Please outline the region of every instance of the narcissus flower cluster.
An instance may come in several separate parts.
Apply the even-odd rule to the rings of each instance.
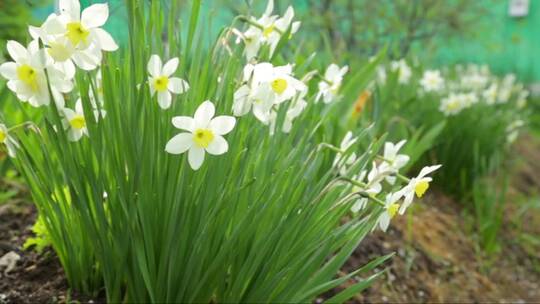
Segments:
[[[377,221],[378,225],[381,230],[386,231],[392,218],[398,213],[402,215],[412,203],[415,195],[420,198],[424,195],[427,190],[432,179],[428,174],[432,173],[441,167],[440,165],[424,167],[416,177],[410,179],[402,175],[399,171],[406,166],[410,159],[408,155],[399,153],[400,150],[406,143],[405,139],[397,143],[386,142],[383,155],[378,157],[378,161],[373,162],[370,171],[362,170],[358,173],[354,175],[356,157],[354,154],[344,155],[356,142],[357,139],[353,137],[352,133],[348,132],[345,136],[338,151],[334,165],[339,171],[340,175],[347,176],[352,174],[352,181],[353,185],[351,191],[360,194],[360,196],[351,207],[351,211],[356,213],[366,208],[370,200],[382,206],[384,210],[379,217]],[[384,199],[379,199],[378,196],[383,193],[387,193]],[[402,184],[402,188],[396,188],[398,184]],[[386,187],[389,191],[383,191]]]
[[[88,134],[87,124],[80,98],[75,98],[76,102],[73,109],[67,106],[65,98],[76,88],[73,80],[77,72],[77,67],[82,70],[89,71],[97,69],[101,64],[103,51],[114,51],[119,48],[109,33],[101,28],[108,19],[109,12],[107,4],[93,4],[81,12],[79,0],[59,0],[59,13],[52,13],[40,27],[29,26],[29,33],[33,40],[26,47],[15,41],[8,41],[7,49],[12,61],[7,62],[0,65],[0,74],[8,80],[8,88],[15,93],[18,99],[29,104],[34,107],[49,106],[52,100],[62,118],[63,126],[70,141],[77,141]],[[103,105],[103,97],[100,91],[101,76],[99,69],[93,76],[93,83],[97,89],[96,93],[91,89],[89,93],[92,111],[96,121],[105,116],[105,111],[101,109]],[[10,139],[10,155],[14,155],[15,140]]]

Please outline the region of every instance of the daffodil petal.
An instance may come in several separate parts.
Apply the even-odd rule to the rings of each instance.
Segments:
[[[90,28],[96,28],[104,25],[108,18],[109,14],[108,4],[104,3],[100,3],[98,4],[94,4],[83,10],[81,17],[81,22],[85,27]]]
[[[226,153],[228,150],[228,144],[226,140],[221,136],[216,134],[212,142],[206,147],[206,151],[210,154],[215,155],[220,155]]]
[[[172,97],[170,92],[168,91],[163,91],[158,93],[158,102],[161,108],[164,109],[168,109],[171,105]]]
[[[195,130],[195,122],[193,118],[192,117],[184,116],[177,116],[172,118],[172,123],[176,128],[192,132]]]
[[[97,41],[100,48],[105,51],[116,51],[118,48],[118,46],[110,34],[106,31],[100,28],[96,28],[92,30],[92,31]]]
[[[189,149],[188,156],[188,161],[190,165],[193,170],[198,170],[201,166],[204,160],[205,152],[203,148],[193,146]]]
[[[196,125],[197,128],[207,128],[209,124],[215,113],[215,107],[211,101],[205,101],[198,107],[194,115],[194,118]]]
[[[79,21],[80,17],[80,5],[79,0],[60,0],[59,3],[59,8],[61,13],[64,14],[68,15],[71,19],[75,21]]]
[[[165,150],[167,152],[173,154],[180,154],[185,152],[192,147],[193,143],[193,135],[190,133],[180,133],[169,140],[166,145]]]
[[[420,172],[417,178],[422,178],[427,175],[435,171],[441,167],[441,165],[436,165],[432,166],[424,167]]]
[[[234,128],[236,121],[237,120],[233,117],[229,116],[219,116],[212,119],[209,125],[209,127],[215,134],[219,135],[223,135],[228,133]]]
[[[83,52],[77,52],[73,54],[72,59],[77,66],[82,69],[85,70],[90,71],[88,70],[93,70],[100,64],[102,56],[98,49],[97,53],[94,49],[88,49]]]
[[[161,76],[162,62],[159,56],[154,54],[154,55],[151,56],[147,66],[147,69],[150,75],[154,77],[158,77]]]
[[[164,65],[162,72],[163,75],[166,76],[170,76],[177,70],[179,62],[179,59],[176,57],[171,59]]]
[[[181,79],[176,77],[171,77],[173,78],[169,78],[168,87],[168,89],[172,92],[176,94],[181,94],[185,92],[189,89],[189,84],[185,81]]]
[[[12,80],[17,79],[17,66],[15,62],[7,62],[0,65],[0,74],[4,77],[9,80]]]
[[[18,42],[13,40],[11,40],[7,42],[7,50],[9,54],[14,60],[14,61],[18,62],[27,60],[29,56],[27,49],[22,45]]]

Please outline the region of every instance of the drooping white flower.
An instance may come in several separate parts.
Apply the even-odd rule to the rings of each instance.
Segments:
[[[163,65],[161,59],[158,55],[152,55],[148,63],[148,71],[150,75],[148,79],[150,87],[151,95],[152,97],[157,92],[158,97],[157,97],[159,105],[163,109],[167,109],[171,106],[172,98],[171,93],[177,94],[181,94],[185,92],[189,89],[189,84],[183,79],[176,77],[171,77],[177,69],[179,62],[178,58],[173,58]]]
[[[511,144],[512,143],[516,140],[519,134],[519,131],[525,124],[523,120],[518,119],[509,124],[506,129],[507,135],[507,143]]]
[[[519,90],[519,92],[516,103],[518,108],[520,109],[525,107],[527,103],[527,98],[528,98],[530,93],[529,92],[528,90],[523,89],[523,87],[522,86]]]
[[[381,171],[385,172],[396,173],[407,164],[410,159],[408,155],[403,154],[399,154],[399,151],[403,146],[406,142],[406,140],[402,140],[396,144],[389,142],[385,143],[383,156],[384,160],[379,167]],[[393,174],[389,174],[385,179],[389,183],[393,185],[395,182],[396,178]]]
[[[57,19],[66,27],[65,35],[73,47],[77,49],[83,50],[89,47],[93,44],[97,49],[105,51],[114,51],[118,49],[118,45],[114,41],[110,34],[101,28],[107,21],[109,14],[108,4],[104,3],[93,4],[85,9],[81,12],[79,0],[60,0],[59,3],[60,14]]]
[[[341,68],[335,64],[331,64],[327,69],[324,76],[324,79],[318,83],[319,92],[316,98],[317,102],[321,97],[324,103],[328,104],[335,100],[339,93],[340,88],[343,80],[344,75],[348,72],[348,65]]]
[[[468,65],[466,69],[457,70],[459,74],[461,81],[461,87],[467,90],[479,91],[485,88],[489,81],[489,74],[490,76],[489,68],[486,66],[481,67],[476,65]]]
[[[250,20],[251,24],[246,32],[244,32],[241,36],[246,46],[245,50],[245,54],[248,60],[250,60],[256,56],[261,46],[266,45],[270,46],[270,57],[273,54],[282,35],[291,27],[291,35],[297,32],[301,22],[293,22],[294,14],[294,10],[291,5],[288,7],[284,16],[280,18],[278,15],[271,15],[274,7],[274,1],[270,0],[264,13],[259,19],[252,17]]]
[[[21,101],[26,102],[35,107],[50,104],[50,97],[45,70],[47,68],[52,94],[54,99],[59,107],[63,109],[64,103],[62,93],[69,93],[73,88],[73,84],[62,72],[51,66],[43,52],[39,50],[38,42],[34,40],[29,45],[27,49],[16,41],[8,41],[7,46],[8,53],[14,61],[3,63],[0,67],[0,74],[8,80],[7,87],[14,92]]]
[[[374,196],[378,194],[382,191],[382,186],[381,182],[386,178],[392,173],[387,166],[379,166],[374,162],[371,169],[369,173],[364,170],[361,171],[357,176],[353,177],[354,180],[365,185],[362,187],[358,186],[354,186],[352,190],[354,192],[361,191],[370,196]],[[351,211],[356,212],[360,211],[367,205],[368,199],[367,197],[361,197],[352,205]],[[366,176],[367,172],[367,180],[365,180]]]
[[[396,214],[400,206],[397,202],[402,196],[400,193],[396,192],[397,193],[390,193],[386,196],[384,209],[377,221],[377,224],[381,230],[385,232],[389,226],[391,220]]]
[[[96,122],[97,122],[101,119],[105,118],[106,114],[107,114],[105,110],[103,108],[101,103],[99,106],[91,96],[90,97],[91,108]],[[82,98],[78,98],[75,105],[75,112],[78,113],[84,113],[82,102]]]
[[[456,94],[452,93],[447,97],[442,99],[441,102],[439,109],[442,112],[447,116],[451,116],[456,114],[458,113],[466,107],[464,96],[461,94]]]
[[[413,201],[414,195],[420,198],[423,196],[429,187],[429,184],[432,180],[432,178],[427,176],[429,174],[435,171],[441,167],[441,165],[436,165],[432,166],[424,167],[420,172],[417,177],[412,178],[406,186],[397,192],[404,197],[404,203],[400,206],[399,211],[400,214],[403,214]]]
[[[381,65],[377,67],[376,72],[377,76],[376,80],[379,85],[384,85],[386,82],[387,77],[386,68],[382,65]]]
[[[63,122],[64,128],[67,132],[68,140],[75,142],[80,140],[84,136],[88,136],[87,124],[81,104],[73,110],[68,108],[63,108]]]
[[[482,95],[486,103],[492,105],[490,104],[494,104],[497,100],[498,96],[498,85],[495,83],[493,83],[490,87],[483,92]]]
[[[215,107],[211,101],[204,101],[198,108],[195,113],[193,118],[186,116],[177,116],[172,119],[172,123],[176,128],[187,131],[176,135],[166,144],[165,151],[172,154],[180,154],[189,150],[188,155],[188,162],[193,170],[198,170],[201,166],[204,160],[205,152],[214,155],[220,155],[228,152],[228,143],[222,136],[231,132],[235,125],[236,119],[230,116],[220,116],[214,117],[215,113]]]
[[[285,118],[282,129],[284,133],[289,133],[292,128],[293,121],[300,116],[307,106],[307,101],[304,99],[307,94],[307,86],[305,90],[299,93],[298,97],[293,100],[292,105],[288,108],[286,113]]]
[[[425,92],[438,92],[443,89],[444,85],[444,80],[441,75],[441,72],[438,70],[426,70],[423,75],[422,80],[421,78],[420,83],[422,87]]]
[[[464,105],[465,108],[473,105],[479,101],[479,99],[475,92],[471,92],[469,93],[463,94],[462,97]]]
[[[8,129],[4,124],[0,124],[0,146],[5,146],[9,156],[13,158],[17,157],[16,156],[16,151],[19,146],[19,145],[15,139],[10,135]]]
[[[343,157],[343,153],[346,151],[357,142],[358,138],[353,136],[353,133],[349,130],[345,135],[340,144],[340,150],[344,152],[337,153],[334,159],[333,163],[333,167],[341,166],[340,169],[340,175],[346,175],[347,167],[351,165],[356,161],[357,157],[356,153],[354,152],[349,155],[343,165],[342,163]],[[363,180],[365,176],[366,172],[364,172],[363,176],[359,176],[355,179]]]
[[[402,59],[398,61],[393,61],[391,64],[391,70],[398,73],[398,82],[401,84],[408,84],[410,79],[412,75],[412,70],[404,59]]]

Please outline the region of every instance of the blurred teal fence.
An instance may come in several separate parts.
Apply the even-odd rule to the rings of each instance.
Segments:
[[[448,41],[440,41],[437,53],[434,57],[437,63],[444,64],[469,61],[489,64],[494,71],[502,73],[515,72],[525,82],[540,82],[540,0],[530,0],[529,15],[520,18],[510,17],[508,13],[509,0],[499,0],[489,7],[490,13],[483,18],[477,26],[483,30],[472,39],[464,41],[458,38]],[[483,0],[470,0],[474,2]]]

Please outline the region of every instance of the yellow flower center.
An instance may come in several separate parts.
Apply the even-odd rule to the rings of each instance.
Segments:
[[[211,142],[213,141],[214,137],[214,135],[212,131],[208,129],[196,129],[194,133],[193,139],[197,146],[204,148],[208,147]]]
[[[339,93],[340,85],[338,84],[339,85],[335,85],[331,87],[330,91],[333,95],[337,95]]]
[[[161,77],[157,77],[154,81],[154,86],[157,92],[158,91],[164,91],[167,89],[169,81],[168,77],[164,76],[159,76]]]
[[[67,60],[71,57],[72,53],[64,44],[55,42],[51,42],[50,44],[49,42],[49,47],[47,51],[51,57],[57,61],[62,62],[66,61]]]
[[[82,43],[87,44],[87,39],[90,33],[86,28],[84,28],[80,22],[72,22],[67,24],[67,33],[66,35],[70,42],[75,46],[79,45],[79,43],[84,42]]]
[[[32,88],[32,90],[36,91],[37,89],[37,73],[35,69],[30,66],[26,64],[22,65],[17,68],[17,75],[20,80]]]
[[[447,110],[451,111],[454,110],[455,110],[459,108],[459,102],[457,101],[452,101],[447,104]]]
[[[287,88],[288,85],[286,80],[282,78],[279,78],[272,81],[271,84],[272,89],[278,94],[282,94]]]
[[[396,214],[399,209],[399,204],[397,203],[392,203],[387,209],[387,211],[391,218],[393,218]]]
[[[85,119],[84,116],[80,115],[77,115],[70,120],[70,124],[73,129],[79,130],[85,127],[86,125]]]
[[[421,181],[415,184],[415,192],[417,196],[417,197],[421,198],[425,193],[429,187],[429,182],[425,181]]]
[[[265,38],[269,38],[269,37],[273,32],[275,30],[275,26],[273,24],[267,27],[263,30],[263,35]]]
[[[0,143],[4,143],[7,137],[6,131],[5,133],[3,130],[0,130]]]

